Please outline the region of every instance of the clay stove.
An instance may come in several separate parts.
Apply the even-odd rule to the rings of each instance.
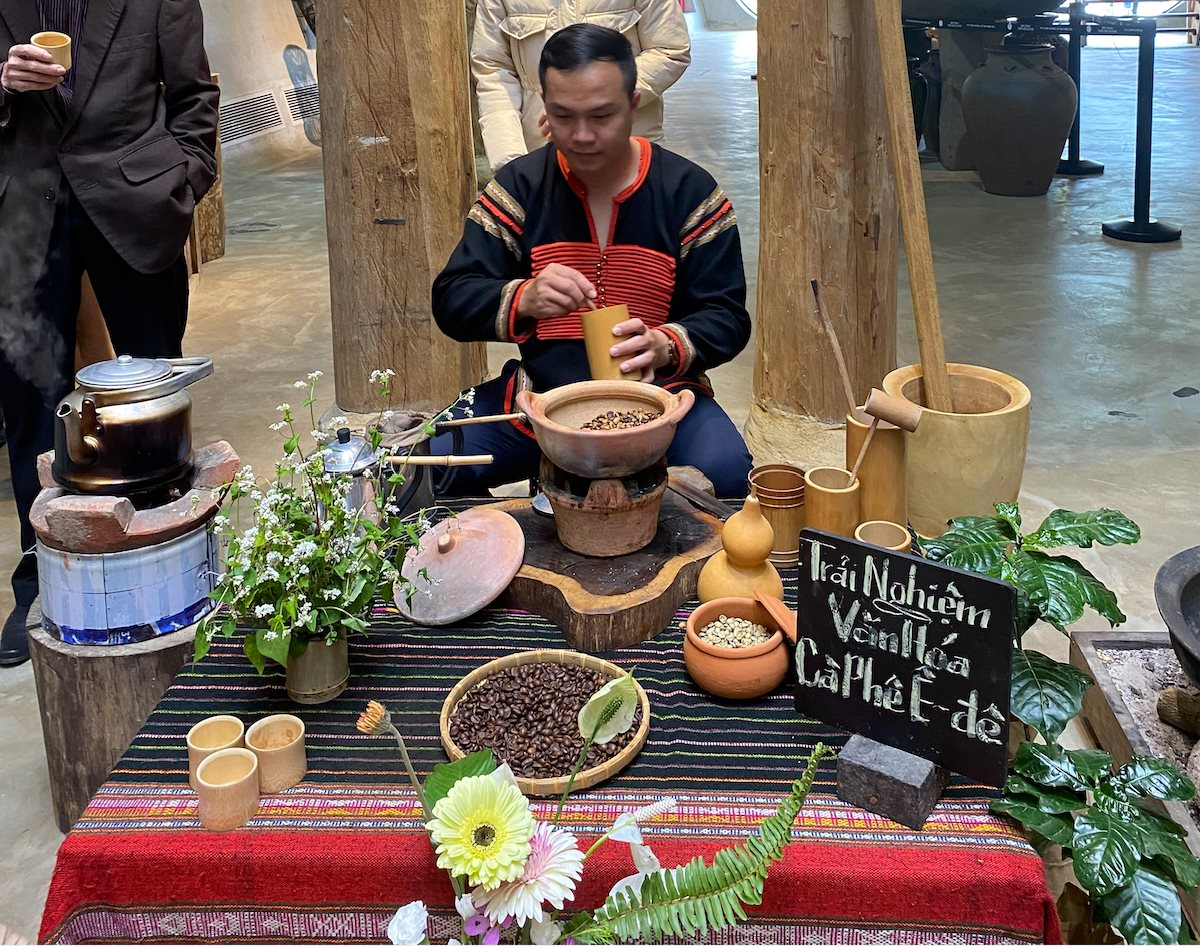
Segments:
[[[193,625],[214,607],[209,597],[218,576],[217,543],[210,526],[217,513],[219,488],[232,479],[241,462],[228,443],[218,442],[195,451],[191,478],[173,490],[136,497],[75,494],[59,486],[52,474],[53,452],[39,457],[39,475],[42,489],[29,515],[36,534],[43,627],[53,638],[69,644],[116,645],[146,641]]]

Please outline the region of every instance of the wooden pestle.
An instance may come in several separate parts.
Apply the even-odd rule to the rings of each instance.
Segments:
[[[503,414],[475,416],[437,422],[435,426],[439,429],[444,428],[450,428],[507,421],[526,421],[526,415],[520,412]]]
[[[920,406],[906,400],[889,395],[878,389],[872,389],[864,407],[864,412],[873,418],[852,470],[849,482],[850,486],[855,482],[880,421],[883,420],[907,431],[914,432],[920,421],[922,410]]]
[[[923,378],[924,403],[933,410],[949,413],[954,410],[946,361],[923,185],[913,129],[912,104],[901,18],[901,0],[873,0],[884,95],[888,116],[889,144],[899,203]]]
[[[849,415],[857,420],[862,420],[863,414],[858,407],[853,392],[853,388],[840,344],[833,326],[825,310],[822,302],[818,280],[812,278],[810,282],[815,301],[818,316],[824,330],[829,337],[847,401]]]

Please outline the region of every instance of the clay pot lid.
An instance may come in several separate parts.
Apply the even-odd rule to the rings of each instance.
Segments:
[[[483,508],[470,510],[436,524],[405,557],[401,573],[416,589],[410,600],[399,582],[393,595],[401,615],[419,624],[437,626],[453,623],[484,609],[505,591],[523,564],[525,545],[524,533],[515,519],[504,511]]]
[[[793,645],[797,643],[797,615],[788,608],[784,601],[780,599],[759,591],[754,596],[778,624],[782,632]]]

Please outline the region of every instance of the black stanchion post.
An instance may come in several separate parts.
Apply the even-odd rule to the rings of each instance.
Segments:
[[[1140,33],[1136,122],[1134,216],[1132,220],[1113,221],[1102,225],[1102,234],[1117,240],[1147,243],[1165,243],[1180,239],[1182,231],[1180,227],[1150,218],[1150,209],[1155,47],[1157,22],[1154,18],[1136,18],[1135,23]]]
[[[1070,7],[1070,36],[1068,50],[1068,73],[1076,86],[1078,94],[1078,106],[1068,141],[1068,158],[1059,162],[1057,174],[1068,176],[1085,176],[1098,175],[1104,173],[1104,164],[1081,158],[1080,151],[1082,99],[1081,76],[1081,56],[1082,42],[1086,29],[1084,18],[1084,4],[1080,2],[1073,2]]]

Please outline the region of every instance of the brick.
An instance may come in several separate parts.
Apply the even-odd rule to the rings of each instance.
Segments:
[[[837,794],[842,800],[881,815],[919,831],[939,799],[949,780],[949,771],[925,759],[855,734],[839,754]]]
[[[220,441],[198,448],[194,453],[194,472],[192,484],[194,488],[217,489],[232,480],[242,464],[240,459],[229,443]]]

